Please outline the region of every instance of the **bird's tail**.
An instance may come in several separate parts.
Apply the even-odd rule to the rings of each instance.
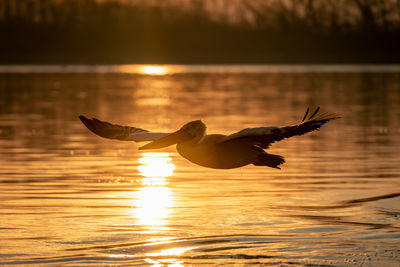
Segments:
[[[258,166],[268,166],[274,168],[280,169],[279,165],[283,164],[285,161],[283,157],[282,156],[273,154],[269,154],[264,152],[265,153],[260,153],[253,165]]]

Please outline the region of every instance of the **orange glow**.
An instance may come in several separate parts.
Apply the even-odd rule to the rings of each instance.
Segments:
[[[109,257],[112,258],[125,258],[134,257],[134,255],[126,254],[110,254]]]
[[[171,212],[171,209],[173,205],[173,201],[171,191],[169,188],[163,187],[158,187],[154,186],[152,187],[143,187],[136,192],[135,197],[136,199],[134,204],[136,205],[135,214],[138,220],[139,224],[151,229],[155,226],[163,226],[167,224],[167,218]]]
[[[152,265],[149,266],[156,267],[168,266],[173,267],[183,267],[186,266],[182,264],[185,262],[181,261],[177,261],[176,259],[160,259],[156,260],[150,259],[145,259],[146,262]]]
[[[166,177],[172,176],[175,166],[171,162],[171,158],[169,157],[169,153],[143,153],[141,158],[139,160],[140,165],[138,168],[140,174],[144,176],[142,183],[143,187],[139,188],[135,193],[135,198],[134,205],[136,208],[134,212],[139,224],[150,229],[157,229],[157,227],[164,226],[168,223],[167,219],[173,206],[173,199],[171,189],[165,186],[168,184]]]
[[[175,248],[172,248],[163,250],[159,252],[153,253],[146,253],[146,256],[151,257],[163,257],[174,256],[178,256],[182,254],[187,251],[192,250],[198,248],[196,247],[179,247]],[[153,266],[166,266],[164,265],[171,266],[184,266],[184,262],[180,260],[175,259],[173,257],[169,258],[165,258],[155,259],[148,258],[144,260]]]
[[[184,247],[178,248],[180,247],[176,248],[167,249],[157,253],[146,253],[146,256],[177,256],[182,254],[187,251],[192,250],[198,247]]]
[[[140,68],[140,72],[144,74],[151,75],[164,75],[168,73],[168,69],[167,67],[159,66],[152,66],[148,65],[150,66],[144,66]]]
[[[159,178],[168,177],[173,175],[173,170],[175,169],[175,165],[170,162],[171,158],[169,157],[169,153],[143,153],[141,158],[140,158],[138,163],[143,164],[138,167],[140,174],[147,178]]]

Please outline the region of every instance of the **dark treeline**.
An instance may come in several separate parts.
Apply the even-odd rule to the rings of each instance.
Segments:
[[[0,0],[0,63],[146,63],[389,63],[400,62],[400,0],[281,0],[259,1],[255,0],[217,1],[197,0],[186,1],[172,0],[159,1],[163,5],[148,2],[107,0]]]

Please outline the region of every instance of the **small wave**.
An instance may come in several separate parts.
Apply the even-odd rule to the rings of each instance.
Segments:
[[[385,199],[395,198],[400,196],[400,193],[390,193],[392,194],[388,194],[371,197],[365,198],[356,199],[344,201],[342,201],[342,203],[347,204],[354,204],[367,202],[371,202],[380,200]]]

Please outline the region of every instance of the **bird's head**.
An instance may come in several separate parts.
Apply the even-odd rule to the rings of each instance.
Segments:
[[[203,137],[205,135],[206,129],[206,125],[200,120],[196,120],[185,124],[186,125],[183,125],[179,131],[183,131],[192,136],[193,136],[193,138]]]
[[[156,149],[165,147],[176,144],[190,141],[195,143],[199,142],[201,138],[205,135],[206,129],[206,125],[200,120],[196,120],[185,124],[179,130],[145,145],[139,148],[140,150],[147,149]]]

